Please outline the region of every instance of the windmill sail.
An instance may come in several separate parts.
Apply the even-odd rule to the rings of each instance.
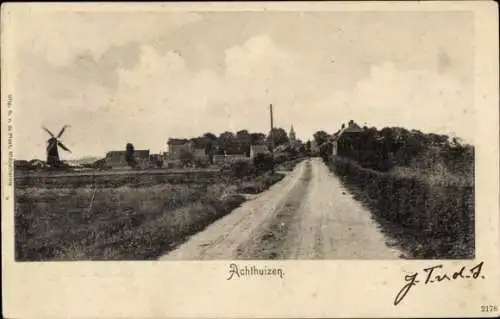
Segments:
[[[44,127],[42,127],[51,137],[55,137],[53,133],[51,131]]]
[[[57,138],[60,138],[64,132],[65,130],[68,126],[66,125],[65,124],[57,136]]]
[[[63,149],[66,151],[71,153],[70,149],[65,146],[62,142],[58,141],[58,145]]]

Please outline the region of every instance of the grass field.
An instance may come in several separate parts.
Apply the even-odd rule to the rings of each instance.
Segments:
[[[21,182],[15,191],[16,206],[15,217],[15,230],[16,261],[68,260],[133,260],[154,259],[172,249],[187,238],[233,210],[246,200],[242,193],[256,193],[264,190],[283,178],[282,174],[266,173],[253,178],[239,179],[221,175],[218,177],[212,174],[207,178],[186,178],[178,177],[169,179],[144,176],[138,179],[121,175],[106,178],[101,176],[98,182],[88,183],[73,178],[47,179],[38,187],[33,187],[30,182]]]

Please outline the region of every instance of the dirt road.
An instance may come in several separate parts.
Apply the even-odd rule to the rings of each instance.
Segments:
[[[215,259],[222,260],[245,259],[396,259],[401,257],[402,253],[396,249],[388,246],[388,240],[380,231],[376,222],[372,220],[371,213],[354,200],[335,175],[332,174],[320,159],[314,158],[302,162],[281,181],[208,227],[203,231],[193,236],[186,242],[175,250],[159,259],[166,260],[192,260]]]

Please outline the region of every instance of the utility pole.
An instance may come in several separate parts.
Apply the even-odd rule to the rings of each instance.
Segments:
[[[272,171],[273,175],[275,173],[274,160],[274,151],[275,145],[274,141],[273,122],[273,107],[271,103],[270,106],[270,125],[271,129],[270,133],[271,143],[271,148],[272,166]]]

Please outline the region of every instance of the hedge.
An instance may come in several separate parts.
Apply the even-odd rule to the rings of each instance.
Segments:
[[[350,187],[356,187],[375,215],[429,239],[441,239],[442,244],[451,247],[438,249],[442,255],[437,257],[445,257],[472,258],[474,247],[474,187],[451,182],[447,182],[438,184],[429,182],[422,176],[401,176],[389,173],[385,173],[361,167],[358,163],[348,159],[336,157],[329,162],[330,169],[335,173]],[[453,251],[453,256],[449,256],[450,251]]]

